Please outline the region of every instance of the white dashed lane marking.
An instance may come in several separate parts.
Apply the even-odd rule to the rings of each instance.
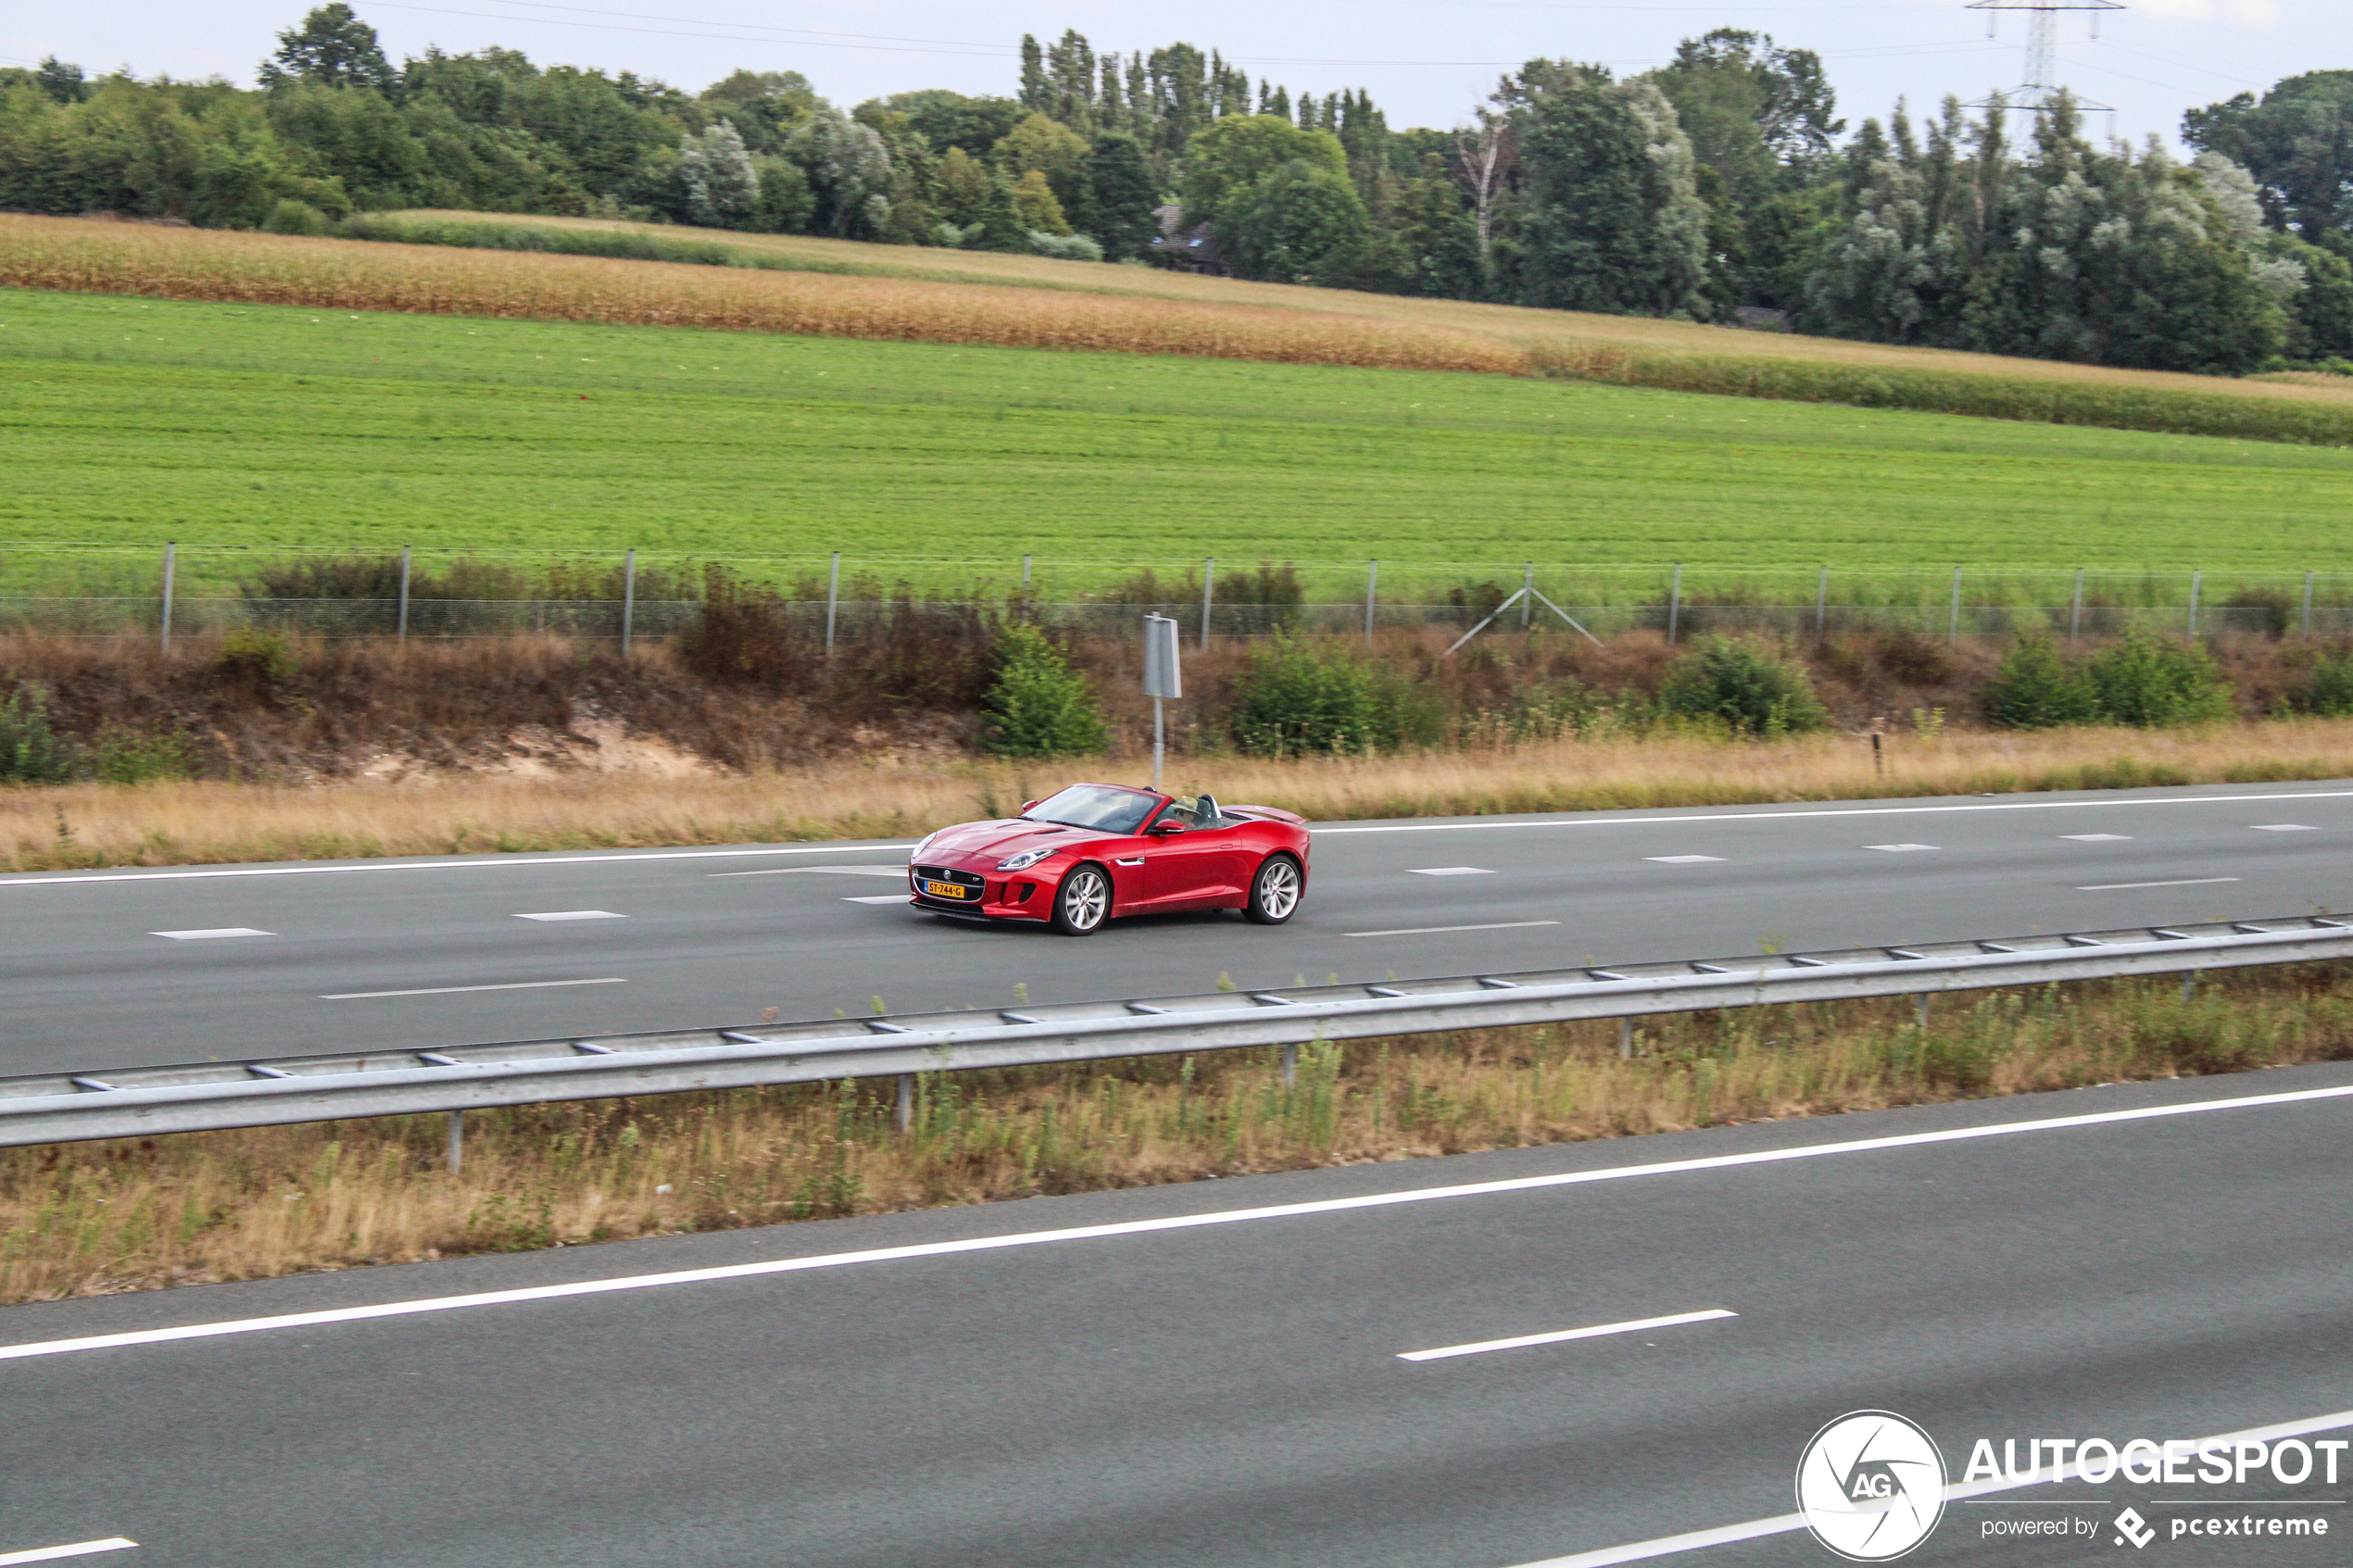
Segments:
[[[523,983],[510,983],[425,988],[417,988],[321,995],[321,999],[362,999],[544,988],[625,984],[627,980],[618,977],[597,978]]]
[[[1459,925],[1431,928],[1411,928],[1344,933],[1349,937],[1375,937],[1537,927],[1556,926],[1562,923],[1554,919]]]
[[[843,901],[870,905],[908,904],[911,895],[895,893],[890,895],[855,896],[844,897]]]
[[[2232,883],[2241,881],[2238,877],[2224,876],[2219,877],[2146,882],[2113,884],[2094,884],[2076,887],[2077,891],[2129,890],[2133,889]]]
[[[2060,838],[2081,842],[2108,842],[2129,841],[2131,835],[2124,835],[2110,834],[2059,834]]]
[[[1399,1354],[1398,1359],[1417,1362],[1500,1350],[1566,1342],[1738,1317],[1737,1313],[1722,1309],[1708,1310],[1447,1347]]]
[[[253,928],[211,928],[152,932],[153,935],[174,940],[202,940],[274,935],[275,934]]]
[[[1445,867],[1411,869],[1409,873],[1428,876],[1453,876],[1495,874],[1488,869],[1472,866]]]
[[[2283,823],[2273,824],[2255,824],[2251,826],[2251,831],[2259,831],[2283,833],[2289,832],[2319,831],[2309,824]]]
[[[1894,843],[1864,846],[1868,849],[1888,852],[1934,851],[1940,849],[1937,846],[1915,843]]]
[[[1686,855],[1645,857],[1646,860],[1673,865],[1705,863],[1720,863],[1725,858],[1694,854]]]
[[[779,875],[784,874],[822,874],[904,877],[909,868],[903,863],[896,865],[864,865],[774,868],[747,872],[706,873],[713,878]]]
[[[623,919],[627,917],[613,912],[596,909],[518,913],[514,918],[542,922],[560,922],[591,920]]]

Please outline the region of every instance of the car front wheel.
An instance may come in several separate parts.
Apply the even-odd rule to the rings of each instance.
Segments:
[[[1101,927],[1111,909],[1111,885],[1104,872],[1092,865],[1083,865],[1073,870],[1062,879],[1053,906],[1052,923],[1056,931],[1067,935],[1085,935]]]
[[[1252,880],[1245,912],[1248,920],[1260,924],[1279,924],[1288,921],[1299,907],[1303,888],[1303,877],[1298,863],[1286,855],[1277,854],[1263,862]]]

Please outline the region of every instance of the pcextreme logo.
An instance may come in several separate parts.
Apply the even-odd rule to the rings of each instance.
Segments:
[[[1944,1510],[1946,1476],[1940,1450],[1924,1428],[1900,1415],[1882,1411],[1860,1411],[1838,1417],[1817,1432],[1801,1455],[1796,1476],[1797,1505],[1814,1537],[1829,1550],[1848,1561],[1878,1563],[1903,1556],[1931,1534]]]

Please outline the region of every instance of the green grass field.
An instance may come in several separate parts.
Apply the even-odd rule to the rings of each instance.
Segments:
[[[2352,569],[2353,451],[1475,376],[175,302],[0,291],[0,437],[6,451],[0,539],[603,551],[873,553],[1113,563],[1072,571],[1095,582],[1142,562],[1382,559],[1384,568],[1695,562],[1870,570],[1954,565],[2277,572]],[[975,578],[979,569],[941,564],[938,580]]]

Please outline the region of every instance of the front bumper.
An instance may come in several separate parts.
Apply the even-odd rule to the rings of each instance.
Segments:
[[[935,866],[910,866],[911,902],[918,909],[967,918],[1041,920],[1049,918],[1054,898],[1050,884],[1032,875],[975,872],[963,869]],[[967,897],[958,898],[937,896],[925,888],[927,882],[945,882],[967,889]]]

